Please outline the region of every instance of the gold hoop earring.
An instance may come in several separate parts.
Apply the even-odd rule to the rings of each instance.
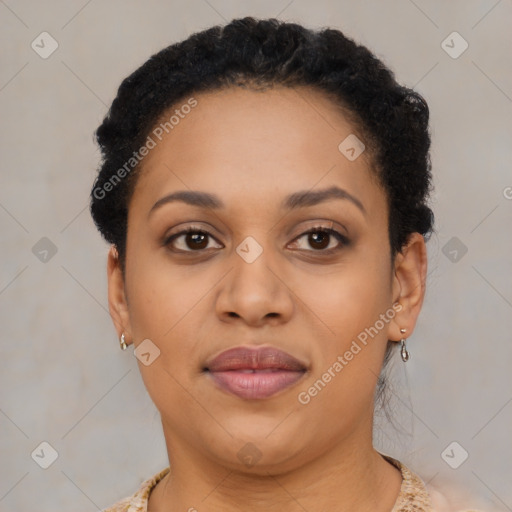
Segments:
[[[121,336],[120,341],[120,346],[123,351],[127,349],[127,345],[125,341],[125,337],[124,332]]]

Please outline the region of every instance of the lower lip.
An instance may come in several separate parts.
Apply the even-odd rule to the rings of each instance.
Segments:
[[[208,372],[216,383],[223,389],[233,394],[245,399],[263,399],[269,397],[282,390],[294,384],[303,376],[305,372],[285,370],[257,371],[250,373],[234,370],[228,371]]]

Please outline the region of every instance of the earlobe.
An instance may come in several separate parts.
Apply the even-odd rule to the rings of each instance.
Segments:
[[[123,334],[126,340],[131,339],[131,332],[130,321],[126,297],[124,278],[120,265],[118,254],[116,247],[112,245],[108,253],[107,266],[108,296],[109,308],[110,314],[120,339]]]
[[[427,255],[424,237],[419,233],[412,233],[409,238],[407,243],[402,250],[396,257],[393,281],[393,303],[399,302],[402,308],[395,318],[397,332],[392,334],[394,339],[399,340],[402,336],[399,331],[400,328],[405,328],[409,336],[412,334],[423,303],[426,286],[427,262]]]

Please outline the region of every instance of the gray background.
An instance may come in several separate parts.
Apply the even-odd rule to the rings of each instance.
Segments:
[[[1,265],[0,274],[0,315],[2,356],[0,360],[0,511],[98,510],[135,491],[142,481],[168,465],[158,413],[145,391],[132,351],[121,352],[107,309],[105,262],[108,248],[94,228],[87,209],[88,196],[100,157],[92,137],[122,79],[158,50],[201,29],[240,16],[275,17],[313,27],[333,26],[369,47],[396,72],[398,80],[424,94],[432,110],[432,157],[436,190],[433,197],[438,232],[430,239],[428,290],[418,326],[408,343],[412,358],[407,364],[394,360],[392,401],[397,427],[378,421],[376,446],[407,464],[427,481],[438,484],[448,479],[473,489],[488,509],[512,510],[511,465],[512,388],[511,384],[512,342],[512,175],[511,171],[512,73],[510,57],[512,6],[511,0],[432,1],[410,0],[378,1],[281,0],[252,2],[228,0],[146,1],[55,0],[42,2],[0,0],[1,71],[0,76],[1,154],[0,198]],[[451,469],[440,454],[455,440],[470,454],[457,469]],[[447,54],[441,43],[456,30],[470,45],[457,59]],[[46,30],[60,46],[45,60],[30,45]],[[31,454],[44,440],[54,447],[59,457],[45,470],[34,461],[50,461],[48,448],[32,459]],[[50,245],[42,237],[50,239],[58,252],[41,252]],[[455,447],[454,458],[461,457],[461,448]]]

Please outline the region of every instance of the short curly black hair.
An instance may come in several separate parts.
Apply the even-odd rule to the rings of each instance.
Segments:
[[[101,167],[91,192],[90,211],[97,227],[105,239],[116,246],[124,273],[128,206],[141,166],[137,161],[128,171],[126,165],[143,145],[151,131],[169,109],[194,93],[239,86],[258,88],[278,85],[287,87],[308,86],[322,92],[347,114],[348,118],[361,132],[372,161],[375,177],[386,192],[389,215],[388,228],[392,263],[413,232],[421,233],[427,240],[433,231],[434,215],[427,203],[432,187],[428,104],[420,94],[397,83],[392,72],[364,46],[359,45],[336,29],[310,30],[298,24],[272,19],[244,18],[233,20],[224,26],[217,25],[193,35],[156,53],[122,82],[108,113],[95,134],[102,153]],[[388,346],[385,363],[389,360],[390,350]]]

